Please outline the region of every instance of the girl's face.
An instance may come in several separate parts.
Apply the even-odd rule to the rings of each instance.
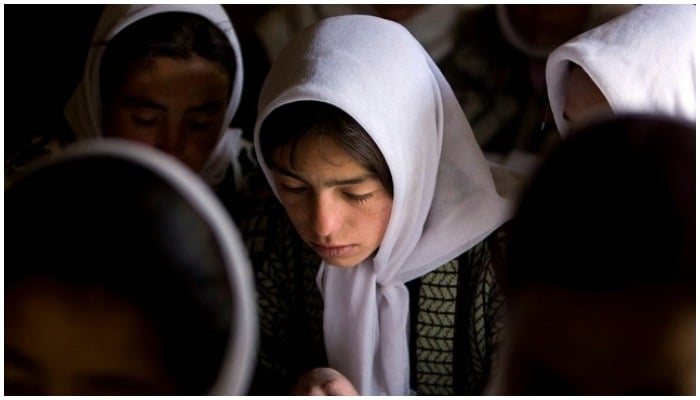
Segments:
[[[379,248],[389,221],[393,200],[390,194],[377,177],[352,158],[335,139],[329,136],[311,134],[298,141],[295,156],[295,169],[290,164],[290,146],[282,146],[273,152],[271,169],[282,204],[299,234],[326,262],[339,267],[353,267],[372,255]]]
[[[154,324],[140,309],[105,290],[97,287],[71,287],[46,278],[30,278],[6,292],[4,381],[6,394],[18,395],[176,395],[175,386],[168,373],[161,352],[159,337]]]
[[[224,67],[219,64],[198,56],[185,59],[178,59],[167,57],[156,57],[135,65],[130,69],[116,93],[110,109],[105,111],[104,135],[134,140],[160,149],[179,159],[196,172],[200,172],[213,150],[221,131],[229,99],[230,79]]]

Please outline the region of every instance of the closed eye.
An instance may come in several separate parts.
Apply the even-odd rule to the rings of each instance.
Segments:
[[[135,124],[143,126],[149,126],[154,125],[157,121],[157,117],[153,116],[146,116],[134,114],[132,116],[132,120]]]
[[[187,127],[192,130],[205,130],[210,128],[213,124],[213,122],[208,120],[202,121],[191,120],[187,122]]]
[[[368,199],[372,197],[373,193],[369,193],[360,195],[348,193],[344,194],[351,200],[356,202],[361,203],[368,200]]]
[[[303,186],[293,186],[282,184],[280,184],[280,187],[283,191],[291,193],[302,193],[307,190],[307,187]]]

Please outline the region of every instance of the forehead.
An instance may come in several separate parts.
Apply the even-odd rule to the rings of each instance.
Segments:
[[[320,172],[319,168],[324,165],[323,169],[335,169],[366,170],[358,161],[356,161],[338,140],[331,135],[316,133],[308,133],[303,135],[291,142],[278,147],[273,152],[272,157],[273,167],[280,167],[291,170],[306,170]]]
[[[127,71],[122,81],[122,89],[129,91],[147,91],[160,93],[164,96],[173,96],[178,95],[191,96],[214,95],[226,95],[229,90],[231,81],[229,75],[224,66],[216,62],[197,56],[193,56],[185,59],[166,57],[152,57],[132,65]]]

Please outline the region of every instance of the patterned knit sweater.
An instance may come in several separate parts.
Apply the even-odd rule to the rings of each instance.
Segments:
[[[460,256],[429,273],[407,284],[410,295],[410,337],[411,387],[420,395],[481,395],[491,369],[502,321],[502,298],[496,286],[493,265],[503,251],[504,233],[499,230]],[[241,226],[255,271],[260,319],[260,349],[255,376],[249,394],[254,395],[285,395],[300,375],[313,368],[327,366],[322,327],[323,300],[315,282],[321,259],[299,238],[281,206],[264,201],[248,214]]]

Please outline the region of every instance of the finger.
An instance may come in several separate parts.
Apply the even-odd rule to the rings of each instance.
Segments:
[[[302,395],[315,396],[320,396],[333,395],[331,394],[326,392],[322,387],[318,386],[313,386],[309,388],[308,387],[308,392]]]
[[[336,379],[337,380],[330,381],[324,384],[323,389],[327,395],[342,396],[350,396],[359,395],[355,389],[348,381]]]

